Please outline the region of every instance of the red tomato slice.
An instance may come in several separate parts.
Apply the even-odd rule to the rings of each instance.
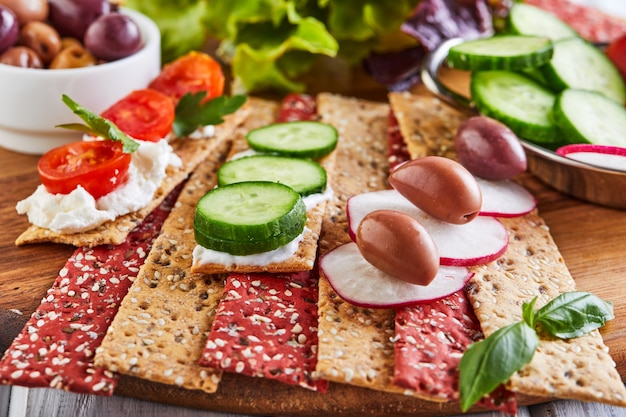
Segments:
[[[614,64],[618,69],[625,81],[626,79],[626,33],[609,44],[605,51],[605,52],[608,57]]]
[[[170,133],[175,116],[175,107],[174,103],[170,97],[158,91],[150,89],[141,89],[132,92],[120,100],[102,113],[102,117],[106,118],[114,123],[126,134],[136,139],[155,142],[166,136]]]
[[[223,95],[225,78],[220,64],[209,55],[205,53],[192,51],[164,66],[160,74],[150,83],[149,87],[162,92],[173,98],[177,103],[186,93],[194,93],[202,91],[206,91],[207,94],[204,101]]]
[[[101,141],[91,141],[75,142],[52,149],[43,155],[38,162],[38,171],[42,183],[49,192],[55,194],[67,194],[80,185],[96,199],[109,193],[126,181],[131,160],[131,155],[123,152],[122,142],[107,140]]]

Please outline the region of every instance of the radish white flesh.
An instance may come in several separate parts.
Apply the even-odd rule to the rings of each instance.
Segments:
[[[602,168],[622,171],[626,171],[626,148],[611,146],[592,144],[573,144],[561,147],[556,150],[557,154],[585,163],[593,165]]]
[[[412,284],[393,277],[381,271],[370,264],[364,259],[355,243],[351,242],[340,246],[329,252],[320,259],[320,268],[337,294],[350,303],[361,307],[392,308],[436,300],[449,295],[461,289],[472,275],[466,267],[441,267],[435,279],[426,286]]]
[[[394,190],[384,190],[352,196],[348,201],[347,210],[350,237],[354,240],[358,226],[364,216],[375,210],[394,210],[406,213],[421,223],[432,237],[439,251],[441,265],[460,266],[469,266],[488,263],[496,259],[505,252],[508,244],[508,233],[505,227],[496,219],[492,217],[478,217],[468,223],[460,225],[443,222],[430,216],[415,206],[398,192]]]
[[[475,178],[481,190],[483,198],[481,210],[478,216],[511,217],[524,216],[536,208],[536,200],[532,194],[525,188],[512,180],[499,180],[501,181],[488,180],[477,177]]]

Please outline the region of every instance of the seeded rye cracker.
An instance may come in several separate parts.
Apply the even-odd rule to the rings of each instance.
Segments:
[[[394,309],[377,309],[356,307],[342,300],[334,291],[322,273],[320,279],[318,363],[316,370],[318,377],[341,383],[370,388],[375,390],[406,394],[429,401],[442,402],[452,400],[454,393],[442,397],[442,390],[451,388],[442,386],[452,384],[450,377],[437,386],[422,386],[420,390],[397,382],[410,378],[406,372],[398,374],[395,364],[399,357],[393,353],[401,349],[402,342],[394,327],[396,313]],[[336,197],[329,206],[322,230],[320,242],[320,256],[338,245],[349,241],[345,208],[348,197],[365,192],[388,188],[387,178],[388,164],[396,161],[387,159],[387,134],[393,134],[393,126],[390,122],[388,105],[332,95],[323,95],[318,99],[319,111],[323,120],[338,127],[340,139],[337,151],[335,173],[337,181],[333,183]],[[447,369],[455,367],[460,358],[441,357],[438,362],[423,363],[424,367],[444,364]],[[403,345],[408,347],[400,357],[400,363],[414,362],[421,357],[414,355],[413,346]],[[487,401],[482,405],[507,410],[515,409],[515,401],[508,401],[503,405]],[[431,343],[434,349],[446,351],[450,342],[435,337]],[[420,380],[441,377],[435,372],[418,372]],[[410,341],[412,336],[404,333]],[[402,311],[398,320],[402,321]]]
[[[387,162],[385,141],[389,108],[388,104],[372,102],[330,94],[321,94],[318,98],[318,110],[322,121],[337,127],[339,139],[336,151],[335,172],[331,182],[335,197],[329,202],[323,222],[319,245],[321,255],[341,244],[349,241],[348,226],[345,209],[348,197],[355,194],[387,188],[386,178]],[[318,312],[319,316],[317,376],[330,381],[355,385],[379,390],[401,393],[403,389],[392,384],[394,359],[392,339],[394,335],[393,325],[394,313],[392,309],[373,309],[356,307],[344,301],[335,293],[324,275],[320,273]]]
[[[224,118],[224,123],[216,126],[214,137],[202,139],[177,139],[170,144],[182,161],[181,167],[167,166],[166,176],[162,184],[157,190],[153,199],[149,205],[142,209],[119,217],[111,221],[106,222],[92,230],[84,232],[71,234],[57,233],[47,229],[32,225],[16,239],[16,246],[34,243],[50,242],[90,247],[105,244],[119,245],[125,240],[128,233],[138,225],[153,209],[157,207],[166,196],[194,170],[197,165],[208,157],[224,138],[231,136],[234,129],[246,115],[248,106],[244,105],[240,110]]]
[[[191,273],[192,251],[196,244],[193,231],[193,220],[196,204],[201,197],[216,185],[216,173],[229,151],[231,142],[222,142],[209,158],[200,163],[185,185],[178,200],[128,294],[124,300],[101,345],[96,352],[95,363],[110,370],[148,380],[212,393],[216,390],[221,377],[221,371],[200,366],[198,362],[218,304],[223,291],[223,277]],[[241,138],[250,129],[268,124],[274,120],[278,107],[276,103],[250,98],[247,105],[250,114],[234,132],[234,138]]]
[[[498,329],[521,319],[521,303],[530,301],[534,296],[539,296],[538,308],[561,293],[575,290],[575,284],[545,223],[536,211],[526,216],[501,220],[510,232],[508,251],[499,259],[487,265],[472,268],[475,274],[468,284],[467,294],[486,337]],[[540,345],[531,362],[513,375],[506,387],[515,392],[535,396],[601,402],[626,407],[626,390],[599,332],[595,331],[583,337],[567,340],[541,338]],[[391,93],[389,99],[398,120],[401,132],[406,138],[412,158],[433,154],[455,158],[452,146],[455,132],[466,117],[434,97],[404,93]]]

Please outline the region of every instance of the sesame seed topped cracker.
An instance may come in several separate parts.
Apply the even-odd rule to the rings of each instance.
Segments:
[[[226,282],[223,297],[219,306],[199,364],[254,377],[263,377],[321,392],[325,392],[327,388],[327,381],[315,380],[312,375],[317,361],[317,280],[309,270],[300,273],[284,274],[257,273],[253,274],[230,274]]]
[[[179,186],[136,228],[132,231],[121,245],[114,247],[103,245],[92,248],[78,248],[60,272],[53,285],[0,362],[0,382],[31,387],[49,387],[84,393],[111,395],[117,383],[117,376],[109,370],[94,365],[94,352],[101,342],[123,299],[136,276],[180,190]]]
[[[138,276],[130,290],[96,354],[95,363],[111,370],[148,380],[211,393],[216,392],[223,371],[200,366],[198,362],[223,290],[223,277],[193,274],[191,270],[193,248],[196,244],[193,232],[193,216],[197,202],[206,192],[215,187],[217,169],[224,161],[232,143],[224,142],[210,157],[201,163],[186,183],[174,208],[163,226],[162,231]],[[234,138],[240,137],[250,129],[274,119],[278,106],[274,102],[250,99],[248,105],[255,116],[246,118],[235,131]]]

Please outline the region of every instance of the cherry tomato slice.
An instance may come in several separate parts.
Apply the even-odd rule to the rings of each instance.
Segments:
[[[101,141],[91,141],[75,142],[52,149],[44,154],[38,162],[38,171],[42,183],[49,192],[55,194],[67,194],[80,185],[96,199],[112,191],[126,181],[131,160],[131,155],[123,152],[122,142],[107,140]]]
[[[626,79],[626,34],[625,34],[611,42],[606,49],[605,52],[608,57],[618,69],[625,81]]]
[[[150,89],[141,89],[132,92],[114,104],[100,115],[113,122],[126,134],[136,139],[155,142],[167,136],[171,131],[175,116],[175,105],[171,98],[164,94],[158,91]]]
[[[209,55],[201,52],[192,51],[164,66],[160,74],[150,83],[149,87],[162,92],[173,98],[176,103],[186,94],[206,91],[205,101],[222,95],[225,81],[223,72],[220,64]]]

